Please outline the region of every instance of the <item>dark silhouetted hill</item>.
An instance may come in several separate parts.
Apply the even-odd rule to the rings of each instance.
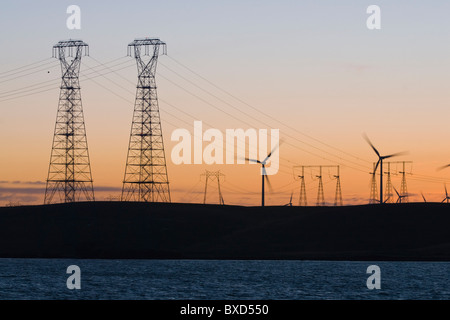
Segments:
[[[428,203],[415,203],[395,205],[376,205],[333,207],[253,207],[183,204],[134,203],[118,202],[81,203],[0,208],[0,257],[53,258],[83,258],[190,259],[289,259],[330,260],[411,260],[450,261],[450,206],[446,204]]]

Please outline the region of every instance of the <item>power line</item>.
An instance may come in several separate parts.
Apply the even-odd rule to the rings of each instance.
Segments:
[[[330,145],[305,133],[302,132],[297,129],[290,126],[263,112],[259,109],[253,106],[220,87],[199,74],[183,64],[171,56],[167,55],[173,61],[203,80],[219,90],[223,92],[229,96],[246,105],[261,114],[294,131],[308,138],[335,150],[348,155],[358,160],[365,162],[371,162],[361,158],[350,153]]]
[[[26,94],[24,94],[18,97],[16,97],[0,100],[0,102],[3,102],[16,99],[29,96],[32,95],[38,94],[49,91],[59,89],[56,87],[52,88],[51,88],[44,90],[42,90],[37,92]]]
[[[194,119],[195,121],[195,118],[191,115],[181,109],[166,101],[162,99],[158,99],[162,102],[167,104],[182,113]],[[135,94],[129,90],[124,87],[123,86],[101,74],[103,77],[112,83],[131,94]],[[127,99],[108,88],[102,85],[97,82],[94,82],[97,84],[125,101],[129,102]],[[163,110],[162,113],[166,113],[178,120],[188,125],[190,125],[191,124],[182,119],[167,111],[168,110]],[[131,83],[132,82],[128,80],[120,74],[116,74],[119,76],[124,79],[125,79]],[[286,171],[282,170],[279,170],[279,171],[290,175],[290,173]],[[206,124],[211,127],[213,126],[206,122],[203,122]],[[280,166],[287,166],[280,163]],[[86,80],[90,80],[93,78],[90,78]],[[97,61],[97,60],[93,58],[93,60]],[[115,72],[113,69],[111,72]],[[172,124],[175,128],[176,126]],[[282,158],[280,157],[280,159],[284,159]]]
[[[164,67],[182,79],[186,81],[196,87],[225,104],[248,117],[257,121],[267,127],[271,126],[260,120],[255,119],[255,117],[245,112],[241,109],[231,104],[217,96],[202,88],[193,82],[178,73],[170,68],[161,63],[159,64]],[[290,138],[320,151],[328,154],[332,156],[348,162],[358,166],[367,167],[355,162],[343,158],[332,153],[322,149],[288,134],[284,134]],[[166,80],[171,81],[166,78]],[[173,81],[172,83],[176,85]]]
[[[169,82],[173,84],[182,90],[188,93],[206,104],[224,113],[230,117],[243,123],[249,126],[251,126],[251,125],[238,117],[233,115],[226,111],[222,110],[222,109],[200,97],[199,96],[178,84],[164,76],[159,73],[159,76],[163,78]],[[285,143],[295,148],[315,156],[322,159],[351,168],[358,171],[365,172],[367,171],[365,170],[364,170],[340,163],[335,160],[333,160],[317,154],[308,150],[304,149],[293,144],[288,142]],[[345,159],[339,158],[343,161]],[[358,165],[362,166],[363,165],[358,164]]]
[[[227,112],[213,104],[200,97],[194,93],[164,76],[160,74],[160,76],[176,86],[182,90],[188,93],[203,102],[207,104],[235,119],[248,125],[250,125],[248,123],[237,117]],[[344,164],[338,162],[338,161],[330,159],[312,152],[292,144],[293,143],[287,143],[295,148],[308,153],[315,156],[328,161],[339,164],[343,166],[344,166]],[[319,148],[320,151],[328,153],[331,155],[336,157],[344,161],[351,162],[350,160],[346,160],[340,157],[323,150]],[[362,170],[349,165],[346,165],[348,167],[358,171],[365,172],[367,171],[363,170]],[[357,164],[353,162],[353,164],[359,165],[359,166],[363,167],[363,165],[359,164]],[[286,161],[291,162],[290,160],[286,160]]]
[[[123,89],[125,89],[119,85],[115,82],[110,79],[105,77],[105,75],[123,69],[130,67],[131,65],[117,70],[113,70],[112,68],[129,62],[127,61],[122,62],[110,67],[105,65],[116,61],[125,58],[123,57],[120,58],[116,59],[105,64],[101,63],[99,66],[89,67],[88,68],[93,71],[82,76],[85,77],[97,73],[97,76],[88,77],[86,80],[91,80],[100,86],[129,103],[129,100],[119,95],[115,92],[99,83],[93,79],[99,76],[103,76],[107,79]],[[37,92],[28,93],[19,97],[26,96],[52,90],[54,89],[52,88],[45,90],[41,90]],[[176,119],[184,123],[188,123],[187,122],[170,113],[171,112],[163,111]],[[179,111],[181,111],[185,114],[188,114],[180,109],[181,108],[176,108],[174,105],[164,101],[166,103],[175,108]],[[300,149],[311,154],[321,157],[321,156],[317,155],[306,150],[300,148]],[[291,175],[291,174],[281,169],[280,172]],[[36,90],[46,87],[48,86],[43,86],[33,89]],[[106,69],[110,70],[110,72],[100,73]],[[178,127],[172,123],[168,123],[174,127]],[[132,82],[122,76],[121,77],[125,79],[130,83]],[[0,100],[2,101],[10,100],[14,98],[12,98],[8,99]],[[284,160],[291,162],[288,159],[280,158]],[[96,70],[101,66],[102,66],[102,69]],[[99,62],[94,57],[93,60]],[[280,163],[280,166],[286,166],[284,165]],[[235,119],[237,118],[233,116]],[[323,157],[322,157],[322,158],[327,159]]]
[[[25,92],[29,91],[30,88],[34,87],[39,86],[39,87],[35,89],[46,87],[44,86],[40,86],[48,83],[52,83],[56,81],[60,81],[61,80],[60,77],[59,77],[49,80],[45,81],[30,85],[26,86],[27,87],[22,87],[19,89],[12,90],[8,91],[0,92],[0,96],[3,96],[9,93],[24,91]],[[107,64],[114,62],[123,58],[124,57],[117,59],[116,59],[106,63]],[[99,66],[95,66],[91,69],[95,70],[94,69],[98,67]]]
[[[4,83],[7,82],[24,77],[28,77],[30,75],[38,73],[50,69],[47,67],[39,69],[38,70],[21,75],[8,79],[0,81],[0,83]],[[51,69],[57,67],[57,63],[56,65],[53,61],[47,64],[54,64],[54,66],[50,67]],[[31,68],[34,69],[39,67],[43,67],[41,66],[36,66],[35,68]]]
[[[184,91],[192,95],[198,99],[220,111],[237,120],[251,126],[250,124],[235,116],[225,111],[213,104],[205,100],[194,93],[177,84],[171,80],[164,76],[158,73],[159,76],[165,79],[178,87]],[[286,143],[295,148],[321,158],[332,162],[336,162],[335,160],[329,159],[307,150],[294,145],[291,143]],[[160,100],[165,103],[171,106],[185,114],[193,118],[193,117],[180,109],[169,103],[161,99]],[[104,77],[119,87],[129,92],[129,90],[118,84],[111,79]],[[180,119],[174,115],[170,113],[165,110],[164,112],[176,118],[184,123],[188,123],[185,121]],[[362,172],[366,171],[354,167],[346,166]],[[279,159],[292,162],[282,157]],[[281,170],[281,172],[291,175],[288,172]],[[125,79],[122,75],[118,74],[117,75]],[[280,163],[280,166],[287,166]],[[113,90],[108,89],[106,89],[111,92]],[[95,59],[91,57],[95,61],[99,61]],[[113,94],[118,95],[114,91]],[[115,72],[113,69],[111,72]],[[207,125],[211,125],[205,122]],[[131,83],[128,79],[126,80]],[[359,163],[358,165],[362,166]],[[105,67],[108,68],[110,67]],[[103,74],[104,75],[107,73]]]
[[[57,84],[53,84],[43,85],[43,84],[59,80],[59,78],[54,78],[56,79],[46,81],[31,85],[27,87],[20,89],[12,90],[9,92],[14,92],[16,93],[7,94],[7,92],[0,93],[0,99],[11,96],[13,97],[5,99],[0,100],[2,102],[17,99],[24,97],[41,93],[49,91],[56,88],[49,88],[45,90],[40,90]],[[94,70],[93,72],[82,75],[84,77],[88,76],[92,74],[101,72],[104,69],[98,70],[100,71]],[[128,61],[111,66],[113,68],[128,62]],[[116,71],[131,67],[131,65],[120,68],[116,70]],[[103,75],[102,74],[98,74],[100,75],[89,78],[87,79],[89,80]],[[36,86],[40,86],[38,87],[30,90],[30,88]],[[123,58],[123,57],[118,59],[112,60],[115,61]],[[37,90],[37,92],[29,92]],[[107,72],[106,74],[111,72]]]
[[[31,88],[38,86],[38,87],[34,89],[40,89],[51,85],[54,86],[54,83],[60,81],[60,78],[55,78],[53,79],[39,83],[27,86],[28,87],[13,90],[2,92],[0,92],[0,96],[2,97],[5,96],[9,96],[11,92],[12,93],[15,92],[15,94],[19,94],[23,92],[28,92],[30,89]],[[52,83],[47,85],[42,85],[45,83]]]
[[[115,72],[116,71],[112,71],[111,67],[106,65],[109,63],[103,63],[98,60],[95,58],[91,56],[89,56],[89,57],[101,66],[102,66],[106,69],[110,70],[113,72]],[[137,84],[119,74],[116,75],[120,76],[123,79],[128,82],[134,86]],[[128,56],[127,56],[116,59],[117,60],[125,58],[128,58]],[[125,62],[129,62],[132,60],[128,60]],[[134,67],[134,62],[133,65]],[[94,68],[96,68],[95,66]]]
[[[102,76],[119,87],[131,93],[130,91],[114,81],[106,77],[105,75],[114,72],[122,78],[131,83],[133,83],[121,75],[116,73],[119,70],[129,67],[130,66],[125,66],[124,68],[113,70],[112,67],[107,66],[96,59],[91,57],[95,61],[100,65],[92,67],[87,66],[89,69],[94,71],[83,76],[85,77],[92,74],[97,73],[97,76],[88,77],[84,80],[91,80],[100,86],[122,99],[129,103],[130,101],[122,96],[119,95],[115,92],[92,79],[101,76]],[[304,149],[296,146],[288,142],[288,144],[298,149],[316,156],[329,161],[336,162],[335,160],[329,159]],[[210,105],[212,104],[209,102],[187,90],[178,85],[177,85],[185,91],[193,95],[199,99]],[[187,122],[170,113],[171,112],[163,111],[176,119],[184,123],[188,123]],[[191,116],[179,108],[175,107],[174,105],[162,100],[163,102],[180,111],[187,115]],[[240,121],[242,121],[236,117],[226,112],[214,105],[217,109]],[[126,63],[126,61],[112,66],[114,67]],[[350,167],[358,171],[366,172],[357,168],[356,168]],[[102,70],[103,72],[106,68],[110,72],[101,73]],[[94,70],[101,66],[104,67],[100,70]],[[280,159],[290,162],[289,160],[281,157]],[[163,76],[167,80],[175,84],[174,82]],[[291,174],[282,170],[280,171],[284,173]],[[116,61],[121,59],[124,57],[113,60]],[[280,163],[280,166],[287,166]],[[176,127],[177,126],[171,123],[172,126]],[[249,124],[243,121],[245,123],[248,125]],[[108,64],[112,62],[108,62]]]
[[[13,98],[12,99],[18,98],[23,96],[23,94],[31,93],[35,91],[41,91],[41,89],[47,89],[54,88],[58,85],[60,81],[56,80],[51,80],[51,83],[45,85],[41,85],[35,88],[31,89],[30,87],[35,87],[35,85],[28,87],[23,88],[25,89],[21,89],[11,90],[15,92],[13,92],[6,94],[0,94],[0,98],[2,99],[7,98],[12,96]]]
[[[18,70],[32,66],[36,64],[40,64],[48,60],[53,60],[53,58],[47,58],[42,60],[26,65],[13,69],[11,69],[7,71],[0,72],[0,75],[1,75],[17,71]],[[0,79],[2,77],[4,76],[0,76]]]

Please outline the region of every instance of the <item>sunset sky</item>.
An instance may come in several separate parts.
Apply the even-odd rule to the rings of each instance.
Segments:
[[[229,128],[280,129],[280,172],[270,178],[274,191],[266,195],[267,205],[287,204],[292,191],[294,205],[298,203],[300,182],[294,179],[293,165],[340,165],[344,204],[367,204],[370,190],[370,172],[377,157],[361,136],[365,132],[383,155],[408,150],[408,155],[392,159],[413,161],[413,165],[406,168],[410,201],[422,201],[421,192],[431,201],[441,201],[445,197],[444,182],[450,178],[450,169],[437,172],[436,168],[450,162],[450,87],[450,3],[445,1],[429,3],[422,1],[330,1],[260,1],[235,0],[229,1],[15,1],[4,0],[0,12],[0,175],[0,206],[12,203],[39,204],[43,201],[58,101],[61,72],[58,59],[51,58],[52,48],[59,40],[81,39],[90,45],[90,56],[82,58],[80,81],[93,179],[97,201],[119,196],[122,185],[133,109],[137,74],[134,59],[126,57],[128,44],[136,38],[157,37],[167,43],[168,56],[160,56],[157,75],[158,92],[172,197],[173,202],[203,202],[204,181],[199,176],[206,170],[219,170],[226,176],[221,186],[225,204],[256,205],[260,203],[261,177],[257,165],[175,165],[169,156],[175,143],[170,138],[174,129],[185,128],[192,132],[194,121],[203,121],[204,129],[216,128],[224,132]],[[73,3],[81,7],[81,30],[70,30],[66,27],[67,7]],[[373,3],[381,7],[381,30],[368,30],[366,8]],[[323,177],[326,201],[333,204],[335,188],[334,172],[324,168]],[[317,197],[316,171],[307,171],[308,204],[314,205]],[[400,167],[392,165],[393,183],[398,190],[401,182]],[[217,202],[216,189],[211,185],[208,202]]]

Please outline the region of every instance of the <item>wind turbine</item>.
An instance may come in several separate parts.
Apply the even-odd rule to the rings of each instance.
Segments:
[[[363,137],[372,148],[377,155],[379,159],[375,166],[374,171],[374,175],[379,165],[380,167],[380,204],[383,204],[383,160],[393,157],[403,155],[407,153],[405,152],[395,153],[390,155],[382,156],[380,154],[378,150],[376,149],[367,136],[368,135],[363,134]]]
[[[444,183],[446,197],[443,199],[442,203],[446,201],[447,201],[448,204],[450,199],[450,198],[447,191],[446,185]],[[450,164],[449,164],[442,166],[438,168],[437,167],[437,171],[443,170],[444,169],[448,167],[450,167]]]
[[[427,201],[424,195],[423,194],[422,192],[421,195],[425,203],[427,202]]]
[[[293,192],[292,190],[289,203],[284,206],[292,206],[292,202]]]
[[[278,149],[279,145],[278,143],[267,156],[263,161],[257,160],[258,159],[253,159],[245,158],[245,160],[246,160],[257,163],[262,165],[262,187],[261,202],[261,206],[264,207],[265,203],[265,181],[266,179],[270,190],[272,189],[269,178],[267,176],[265,167],[267,163],[267,162],[274,152]]]
[[[397,191],[395,187],[393,187],[393,188],[398,196],[398,198],[396,203],[402,203],[402,199],[407,197],[407,195],[406,194],[402,195],[400,195],[398,191]]]
[[[449,203],[450,197],[448,194],[447,190],[446,185],[444,185],[445,189],[445,192],[446,196],[442,201],[443,204],[446,200],[447,203]]]

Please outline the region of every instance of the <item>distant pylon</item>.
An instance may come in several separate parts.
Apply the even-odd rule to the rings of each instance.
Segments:
[[[315,176],[317,177],[319,181],[318,190],[317,200],[316,204],[317,206],[321,206],[325,205],[324,194],[322,176],[322,166],[319,166],[319,175]]]
[[[224,200],[221,192],[220,183],[220,177],[224,177],[224,174],[220,173],[220,171],[210,171],[206,170],[201,176],[205,176],[205,182],[204,199],[203,203],[206,204],[207,191],[208,183],[209,180],[217,180],[218,192],[218,196],[219,204],[224,205]]]
[[[307,197],[306,192],[305,181],[304,166],[302,166],[302,175],[297,176],[301,179],[301,184],[299,200],[299,206],[307,206]]]
[[[384,202],[387,203],[392,203],[394,202],[393,195],[393,187],[391,177],[391,171],[390,167],[391,163],[389,161],[387,164],[388,168],[387,172],[384,173],[387,175],[387,179],[385,193],[385,197]]]
[[[128,45],[128,56],[133,53],[137,63],[138,73],[138,82],[127,159],[122,191],[121,201],[166,202],[171,202],[169,185],[158,102],[155,77],[160,47],[166,52],[166,44],[160,40],[148,38],[144,39],[137,39]],[[151,56],[145,60],[144,56]]]
[[[56,202],[94,201],[94,192],[85,127],[81,97],[79,78],[80,65],[83,52],[88,56],[88,45],[80,40],[59,41],[53,48],[53,56],[60,60],[62,72],[62,80],[60,90],[60,95],[55,127],[44,201],[45,205]],[[53,198],[56,194],[60,197],[57,201]]]
[[[409,199],[406,180],[406,165],[405,167],[406,162],[403,162],[403,171],[399,173],[403,174],[402,175],[402,179],[401,184],[400,193],[402,196],[402,202],[408,202]]]
[[[376,174],[375,167],[376,169],[376,165],[374,162],[373,167],[373,171],[369,174],[371,174],[371,182],[370,197],[369,202],[370,204],[374,204],[379,202],[378,197],[378,191],[376,179]]]
[[[335,201],[334,205],[337,206],[343,206],[342,193],[340,179],[340,166],[337,166],[337,174],[333,176],[336,180],[336,186]]]

